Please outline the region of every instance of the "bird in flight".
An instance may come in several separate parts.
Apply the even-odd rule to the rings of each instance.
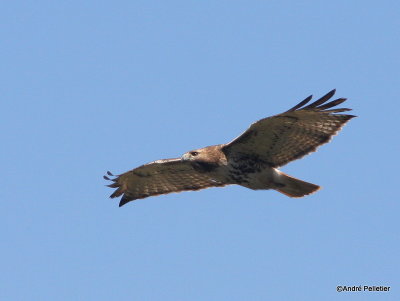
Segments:
[[[262,119],[252,124],[246,131],[229,143],[210,146],[186,152],[179,158],[157,160],[143,165],[122,174],[115,176],[110,172],[103,178],[112,182],[109,187],[117,189],[109,196],[113,198],[122,196],[119,205],[120,207],[129,202],[138,199],[175,192],[192,191],[213,187],[219,187],[236,184],[255,190],[265,190],[272,189],[291,197],[302,197],[317,191],[320,186],[297,179],[284,173],[277,168],[302,157],[314,151],[321,145],[329,142],[332,136],[336,134],[355,115],[337,114],[352,110],[347,108],[332,108],[344,102],[346,98],[341,98],[327,102],[335,93],[334,89],[310,105],[311,95],[292,108],[283,113]]]

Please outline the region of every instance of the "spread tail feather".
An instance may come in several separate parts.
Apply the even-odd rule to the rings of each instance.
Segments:
[[[280,171],[279,171],[278,182],[278,186],[276,190],[290,197],[302,197],[310,194],[315,192],[320,189],[320,186],[300,180],[296,178],[290,176]]]

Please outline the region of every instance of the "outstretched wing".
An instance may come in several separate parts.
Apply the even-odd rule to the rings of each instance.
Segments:
[[[331,137],[337,133],[344,125],[347,121],[356,116],[344,114],[335,114],[352,110],[347,108],[330,109],[344,102],[346,98],[340,98],[326,103],[335,93],[334,89],[327,94],[313,103],[306,105],[311,100],[312,96],[308,97],[298,104],[289,110],[281,114],[259,120],[250,126],[250,128],[237,138],[225,145],[222,149],[229,159],[238,160],[242,158],[254,157],[273,167],[278,167],[284,165],[293,160],[298,159],[316,150],[317,147],[330,141]]]
[[[226,184],[217,181],[209,177],[208,173],[200,173],[193,169],[190,163],[177,158],[178,159],[168,159],[155,161],[141,166],[132,170],[117,176],[111,180],[107,175],[103,178],[115,182],[107,186],[118,189],[109,197],[113,198],[123,195],[119,205],[120,207],[130,201],[156,195],[192,190],[198,190],[213,187],[225,186]],[[108,174],[109,176],[113,176],[109,171]]]

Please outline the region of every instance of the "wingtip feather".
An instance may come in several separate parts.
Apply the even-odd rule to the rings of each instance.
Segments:
[[[319,99],[314,102],[303,108],[301,109],[318,109],[318,107],[327,101],[331,98],[332,98],[335,93],[336,93],[336,89],[333,89]]]
[[[302,101],[287,111],[287,112],[291,112],[297,110],[299,108],[300,108],[306,104],[312,99],[313,95],[311,95],[307,97]]]
[[[337,106],[341,104],[347,100],[347,98],[339,98],[335,100],[328,102],[327,101],[333,97],[336,92],[336,89],[333,89],[323,96],[312,103],[305,106],[311,99],[312,96],[310,96],[305,99],[301,102],[292,108],[285,112],[286,113],[295,111],[306,110],[320,111],[326,113],[337,113],[351,110],[352,109],[343,108],[328,110],[329,109],[333,107]]]
[[[119,203],[119,207],[121,207],[125,205],[126,204],[132,200],[128,198],[127,198],[124,196],[123,196]]]

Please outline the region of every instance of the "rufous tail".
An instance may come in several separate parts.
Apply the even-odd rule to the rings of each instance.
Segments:
[[[290,176],[282,172],[277,170],[279,174],[277,178],[277,186],[276,190],[290,197],[302,197],[310,194],[315,192],[320,189],[320,186],[300,180],[296,178]]]

